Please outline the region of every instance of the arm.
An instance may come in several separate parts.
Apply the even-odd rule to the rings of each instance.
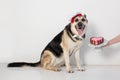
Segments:
[[[104,47],[112,45],[116,43],[120,42],[120,35],[117,36],[113,38],[114,39],[109,40],[107,45],[103,46]]]

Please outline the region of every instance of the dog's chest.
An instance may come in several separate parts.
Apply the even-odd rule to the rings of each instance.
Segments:
[[[75,53],[76,53],[76,50],[77,52],[80,48],[80,45],[77,45],[69,49],[69,56],[70,56]]]

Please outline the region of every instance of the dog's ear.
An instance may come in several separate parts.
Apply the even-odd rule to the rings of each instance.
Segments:
[[[86,14],[82,15],[86,18],[87,17]]]

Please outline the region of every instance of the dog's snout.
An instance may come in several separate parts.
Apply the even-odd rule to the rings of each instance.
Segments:
[[[81,21],[80,23],[79,21],[78,26],[82,26],[83,25]]]
[[[81,22],[78,23],[78,28],[80,29],[84,29],[85,27],[85,25]]]

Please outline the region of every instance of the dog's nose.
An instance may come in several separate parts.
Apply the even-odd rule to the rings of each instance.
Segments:
[[[82,22],[79,22],[78,25],[79,27],[83,25]]]

